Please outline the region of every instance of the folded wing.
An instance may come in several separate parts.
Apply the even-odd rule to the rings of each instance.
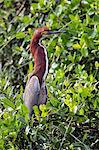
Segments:
[[[25,91],[23,96],[24,102],[28,109],[29,109],[30,113],[29,115],[31,116],[33,112],[33,107],[34,105],[38,105],[39,104],[38,100],[39,102],[40,91],[40,87],[39,80],[37,76],[31,76],[28,80],[28,81],[26,85]]]
[[[45,82],[43,81],[41,86],[39,98],[38,103],[38,105],[42,104],[46,104],[47,99],[48,95],[47,94],[47,90]]]

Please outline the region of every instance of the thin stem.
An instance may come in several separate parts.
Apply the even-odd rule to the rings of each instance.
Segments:
[[[77,141],[85,147],[85,150],[89,150],[91,149],[87,149],[89,148],[81,141],[71,133],[69,134]]]
[[[3,50],[14,38],[15,40],[15,36],[14,36],[8,40],[1,48],[0,50]]]
[[[59,150],[60,149],[61,150],[62,146],[67,134],[67,131],[73,119],[72,117],[70,121],[64,134],[64,137],[62,138],[62,142],[61,142]]]

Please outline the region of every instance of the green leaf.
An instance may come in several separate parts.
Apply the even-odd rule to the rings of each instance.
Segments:
[[[2,139],[0,139],[0,148],[3,149],[4,147],[4,140]]]
[[[59,69],[56,74],[56,76],[57,80],[62,79],[64,76],[64,70]]]
[[[95,61],[95,66],[97,70],[99,67],[99,62],[97,61]]]
[[[55,54],[57,57],[60,56],[61,52],[61,48],[58,46],[56,46],[56,49]]]
[[[81,48],[81,52],[82,56],[87,57],[88,55],[88,49],[86,48]]]
[[[33,106],[33,108],[35,115],[38,121],[39,119],[39,111],[38,106],[34,105],[36,106]]]
[[[88,37],[87,33],[83,33],[80,40],[80,44],[81,46],[86,45],[87,41],[88,41]]]
[[[16,38],[19,39],[24,38],[26,36],[25,33],[21,32],[17,32],[19,33],[16,33]]]
[[[57,99],[53,98],[50,100],[51,104],[55,107],[59,107],[58,106],[59,103]]]
[[[31,61],[29,64],[29,68],[28,73],[31,73],[33,70],[33,63]]]
[[[84,109],[82,107],[79,111],[80,116],[81,115],[84,115]]]
[[[56,8],[56,15],[58,16],[62,13],[63,7],[62,5],[58,5]]]
[[[41,104],[40,106],[40,110],[43,111],[47,110],[46,109],[46,105],[45,104]]]
[[[9,106],[14,109],[15,107],[14,103],[8,99],[6,98],[2,98],[2,100],[0,101],[2,101],[4,105]]]
[[[22,20],[25,24],[29,24],[31,22],[31,18],[28,16],[24,16],[22,19]]]
[[[75,49],[80,49],[81,48],[80,44],[74,44],[71,46]]]
[[[32,13],[34,14],[37,8],[38,8],[38,4],[36,3],[32,3],[30,8]]]

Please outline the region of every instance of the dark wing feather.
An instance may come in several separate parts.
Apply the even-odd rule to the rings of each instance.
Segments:
[[[47,94],[47,89],[45,83],[46,82],[42,82],[41,89],[40,88],[40,93],[38,103],[38,105],[42,104],[46,104],[47,98],[48,97]]]

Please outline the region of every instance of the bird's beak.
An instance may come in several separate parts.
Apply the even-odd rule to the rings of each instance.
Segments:
[[[52,31],[51,30],[43,32],[43,34],[48,35],[53,34],[66,33],[66,31]]]
[[[47,31],[48,36],[50,34],[57,34],[62,33],[66,33],[66,31],[52,31],[51,30]]]

